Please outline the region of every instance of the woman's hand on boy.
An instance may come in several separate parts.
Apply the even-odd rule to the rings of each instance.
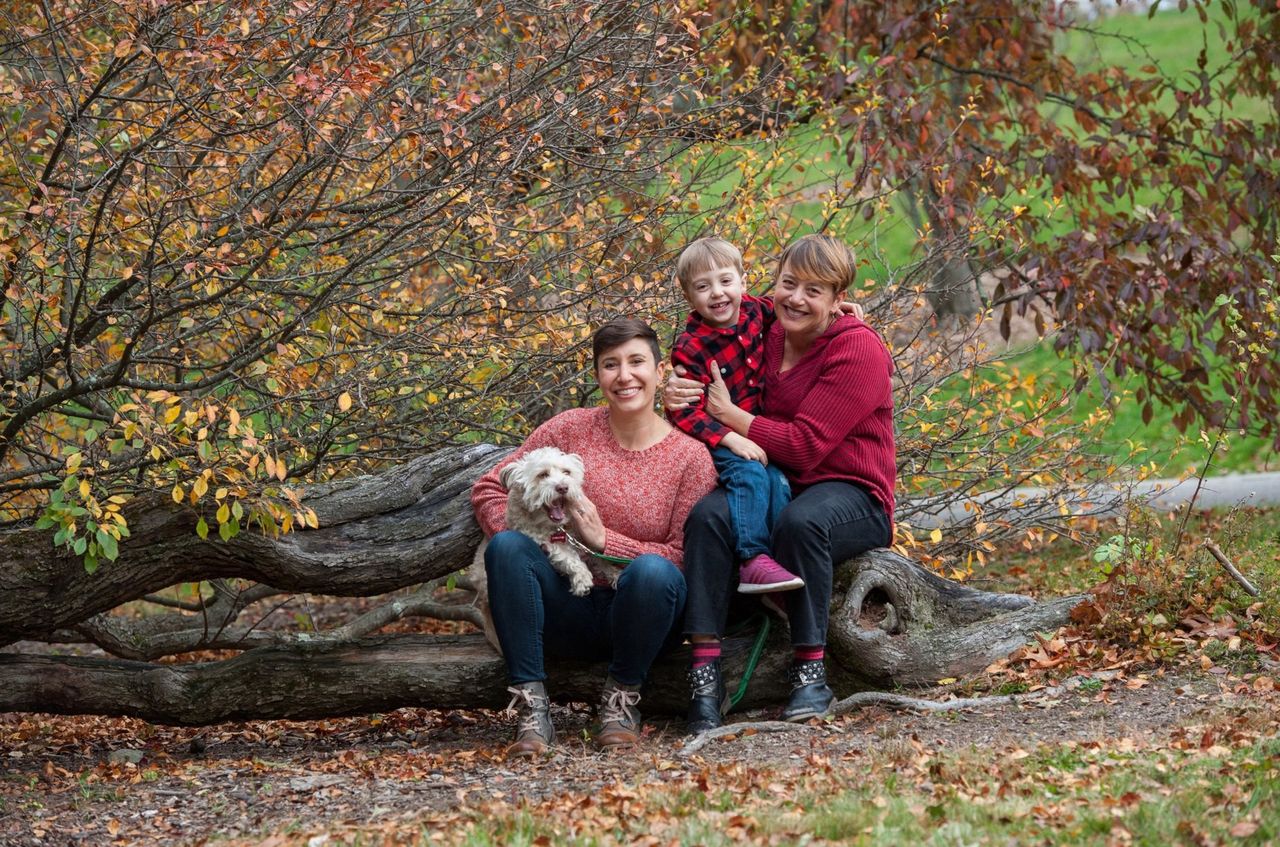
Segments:
[[[673,375],[669,377],[663,391],[663,406],[668,411],[674,411],[685,408],[697,402],[704,392],[703,384],[696,380],[688,378],[686,369],[681,365],[675,365]]]
[[[706,398],[705,411],[725,423],[725,416],[738,409],[732,400],[717,363],[714,359],[710,361],[711,381],[706,387]]]

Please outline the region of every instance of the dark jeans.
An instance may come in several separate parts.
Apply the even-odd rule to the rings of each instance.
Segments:
[[[780,564],[805,579],[805,587],[778,595],[786,599],[793,646],[825,645],[826,641],[834,562],[843,561],[866,550],[887,545],[891,539],[890,523],[882,507],[868,491],[851,483],[832,481],[815,484],[798,493],[780,515],[772,536],[772,555]],[[724,488],[718,488],[697,502],[685,524],[685,576],[688,586],[684,633],[723,636],[731,601],[735,599],[738,574],[734,552],[735,538]]]
[[[640,555],[623,569],[615,589],[596,587],[583,597],[571,595],[566,578],[554,570],[540,546],[522,533],[504,530],[492,538],[485,552],[490,608],[512,684],[546,680],[544,656],[596,660],[610,659],[609,674],[623,685],[641,685],[653,661],[664,650],[680,644],[681,616],[687,594],[683,574],[669,559],[653,554]]]
[[[725,490],[735,536],[735,552],[740,562],[770,551],[770,535],[779,515],[791,498],[790,486],[785,476],[775,465],[765,465],[758,461],[746,459],[723,447],[711,449],[711,454],[721,485]]]

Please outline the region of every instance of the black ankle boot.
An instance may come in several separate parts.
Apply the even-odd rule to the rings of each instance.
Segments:
[[[687,732],[692,735],[722,726],[722,716],[728,709],[725,684],[721,672],[720,660],[716,659],[710,663],[688,670],[688,678],[690,683],[691,695],[687,718]]]
[[[793,662],[788,675],[793,688],[787,705],[783,712],[783,719],[792,722],[801,722],[827,714],[835,698],[834,694],[827,684],[825,666],[822,660]]]

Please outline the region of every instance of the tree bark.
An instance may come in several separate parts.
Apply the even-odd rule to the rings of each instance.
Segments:
[[[0,710],[129,715],[163,723],[199,725],[234,719],[313,718],[419,706],[435,708],[502,707],[507,701],[504,663],[480,637],[360,636],[410,613],[464,619],[473,608],[436,602],[432,586],[390,600],[349,623],[320,633],[263,631],[235,620],[250,600],[219,583],[224,593],[150,620],[102,613],[178,582],[234,577],[257,580],[256,598],[292,591],[353,596],[380,594],[457,572],[469,563],[480,536],[468,503],[471,484],[506,452],[489,444],[450,448],[380,474],[307,489],[302,501],[316,511],[320,526],[273,539],[246,532],[228,542],[198,540],[193,511],[159,498],[144,502],[129,518],[135,533],[119,559],[88,575],[76,558],[54,554],[46,534],[28,528],[0,533],[0,646],[20,640],[90,640],[124,659],[0,653]],[[833,686],[842,695],[869,687],[927,685],[976,672],[1027,642],[1035,632],[1063,625],[1079,596],[1038,603],[1031,598],[978,591],[950,582],[887,550],[876,550],[837,567],[827,650]],[[784,626],[775,627],[741,708],[781,703],[788,692],[789,639]],[[647,713],[679,713],[685,710],[687,651],[678,651],[655,666],[644,698]],[[594,701],[605,674],[604,664],[552,661],[550,686],[557,698]],[[133,660],[180,652],[200,648],[243,648],[236,658],[214,662],[162,665]],[[725,671],[732,691],[743,671],[749,642],[738,638],[726,643]]]

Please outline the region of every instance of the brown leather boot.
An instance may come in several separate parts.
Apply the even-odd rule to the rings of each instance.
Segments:
[[[624,685],[609,677],[602,692],[598,713],[600,721],[600,727],[595,736],[595,743],[603,750],[614,750],[632,747],[638,742],[641,725],[641,716],[637,707],[640,700],[638,686],[630,686]]]
[[[507,689],[514,696],[506,709],[516,711],[519,719],[515,741],[506,750],[507,756],[531,758],[544,754],[555,741],[555,732],[550,715],[550,702],[543,681],[516,684]]]

